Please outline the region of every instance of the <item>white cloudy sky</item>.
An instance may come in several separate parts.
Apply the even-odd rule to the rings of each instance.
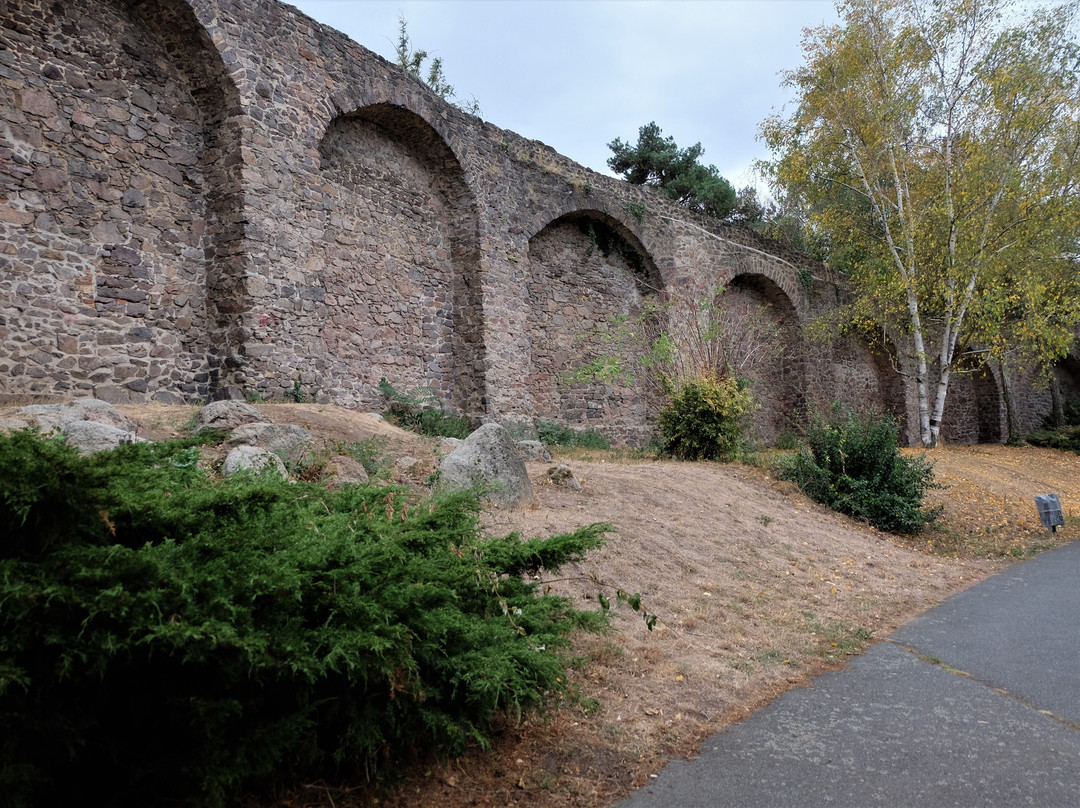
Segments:
[[[779,71],[800,66],[801,29],[838,19],[829,0],[292,0],[302,12],[349,35],[355,41],[389,59],[394,60],[398,14],[404,14],[413,44],[443,59],[445,75],[463,98],[477,97],[484,119],[550,146],[594,170],[609,173],[605,163],[611,153],[606,144],[616,137],[636,143],[638,127],[653,120],[682,147],[699,141],[706,150],[702,162],[714,164],[737,188],[754,181],[749,168],[754,159],[769,156],[756,137],[758,123],[788,100],[788,92],[780,86]]]

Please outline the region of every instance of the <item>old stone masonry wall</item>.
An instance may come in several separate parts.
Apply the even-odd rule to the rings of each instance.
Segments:
[[[656,404],[643,384],[572,383],[567,374],[606,351],[613,316],[635,323],[651,304],[727,285],[722,301],[733,322],[752,311],[782,336],[753,376],[761,408],[754,428],[764,440],[782,435],[802,405],[839,399],[912,417],[912,397],[888,351],[851,340],[831,347],[806,343],[802,326],[835,302],[841,290],[822,268],[738,228],[701,221],[652,192],[591,172],[540,144],[464,113],[385,60],[276,0],[0,0],[0,397],[38,396],[172,402],[291,393],[352,407],[381,408],[378,381],[384,377],[400,390],[433,387],[449,407],[480,420],[542,420],[600,428],[618,439],[639,440],[649,434]],[[966,439],[1001,439],[1001,404],[993,376],[970,380],[950,432]],[[1045,403],[1035,395],[1027,397],[1030,421]]]

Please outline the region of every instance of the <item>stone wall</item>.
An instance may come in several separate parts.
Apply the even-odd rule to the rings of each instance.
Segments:
[[[796,425],[802,408],[835,400],[874,406],[914,422],[912,395],[889,357],[852,338],[830,346],[809,341],[804,326],[837,302],[840,286],[825,268],[741,228],[701,220],[649,190],[591,172],[548,148],[447,105],[420,82],[340,34],[273,0],[16,0],[0,9],[0,396],[95,396],[112,401],[191,401],[252,395],[275,399],[298,388],[305,396],[352,407],[381,408],[378,381],[384,377],[401,390],[432,387],[449,407],[479,420],[546,420],[601,429],[621,440],[642,440],[654,422],[656,398],[642,382],[570,384],[566,373],[605,353],[615,316],[634,323],[655,302],[716,299],[732,322],[750,314],[782,337],[762,347],[753,377],[762,408],[755,417],[758,436],[770,441]],[[958,440],[994,439],[1001,398],[995,376],[960,385],[949,435]],[[1047,397],[1021,382],[1018,400],[1029,424],[1048,410]]]

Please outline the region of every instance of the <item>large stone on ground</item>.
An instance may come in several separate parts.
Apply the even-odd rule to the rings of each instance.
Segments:
[[[518,507],[531,505],[535,500],[535,494],[517,445],[505,428],[490,422],[480,427],[441,461],[439,468],[439,485],[443,490],[458,491],[479,487],[483,489],[485,498],[492,503],[501,507]]]
[[[195,429],[197,431],[206,428],[232,430],[244,424],[257,423],[269,423],[270,419],[253,406],[241,401],[229,400],[211,402],[200,411]]]
[[[94,421],[73,421],[63,425],[64,443],[74,447],[83,455],[88,455],[103,451],[107,451],[122,445],[145,441],[132,432],[107,424]]]
[[[26,416],[34,422],[29,425],[36,425],[46,431],[55,428],[63,430],[66,425],[75,422],[93,422],[108,425],[127,432],[134,433],[136,429],[135,423],[109,403],[95,399],[80,399],[75,401],[63,404],[35,405],[24,406],[17,411],[18,416]]]
[[[357,460],[348,456],[341,455],[333,458],[326,465],[324,479],[326,486],[332,490],[337,490],[348,484],[365,484],[369,482],[369,476],[363,465]]]
[[[282,478],[288,479],[288,474],[282,460],[276,455],[264,449],[255,446],[243,445],[235,448],[227,455],[222,467],[222,472],[226,477],[242,471],[252,471],[258,473],[273,471],[280,474]]]
[[[309,431],[299,426],[290,424],[258,423],[249,423],[235,427],[225,444],[231,447],[243,445],[256,446],[267,450],[293,463],[298,463],[304,460],[310,448],[311,436]]]

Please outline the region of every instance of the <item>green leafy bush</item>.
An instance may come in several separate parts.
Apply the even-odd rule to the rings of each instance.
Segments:
[[[1028,442],[1036,446],[1074,452],[1080,454],[1080,398],[1070,397],[1066,398],[1063,404],[1064,425],[1059,427],[1053,426],[1053,420],[1049,415],[1045,418],[1041,428],[1025,438]]]
[[[670,392],[670,400],[660,410],[658,424],[659,435],[665,453],[681,459],[733,460],[737,457],[742,448],[742,434],[754,406],[751,394],[745,382],[731,376],[723,377],[703,374],[684,380]]]
[[[940,508],[923,508],[925,493],[935,486],[932,463],[923,456],[907,457],[899,453],[899,429],[889,417],[857,414],[836,405],[828,417],[812,414],[803,449],[782,461],[779,477],[795,482],[810,497],[842,513],[865,520],[882,530],[908,534],[917,533],[939,516]]]
[[[426,435],[440,437],[467,438],[471,431],[468,417],[446,412],[443,406],[441,397],[431,388],[420,388],[406,394],[397,390],[384,378],[380,378],[378,388],[388,400],[388,408],[384,416],[397,426]]]
[[[591,430],[579,430],[563,425],[542,421],[537,421],[537,429],[540,441],[548,445],[555,445],[569,448],[610,449],[610,440],[598,432]]]
[[[1045,428],[1038,430],[1027,437],[1028,442],[1036,446],[1057,449],[1065,451],[1070,451],[1080,454],[1080,426],[1065,426],[1057,428]]]
[[[493,718],[539,710],[552,695],[566,694],[570,632],[604,627],[602,614],[577,611],[565,600],[540,593],[526,572],[572,562],[600,543],[606,526],[596,525],[550,539],[485,538],[478,527],[477,500],[465,494],[410,504],[402,489],[351,485],[333,493],[311,483],[290,484],[271,475],[211,479],[196,466],[198,450],[176,443],[130,445],[86,458],[52,440],[21,432],[0,438],[0,790],[6,805],[142,804],[223,805],[242,792],[285,779],[367,775],[420,748],[455,753],[474,740],[484,744]]]

